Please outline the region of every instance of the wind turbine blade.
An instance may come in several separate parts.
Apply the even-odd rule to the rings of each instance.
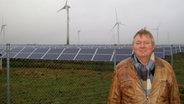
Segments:
[[[116,27],[117,23],[113,26],[112,30],[113,29]]]
[[[5,24],[1,26],[1,33],[3,31],[6,25],[7,24]]]
[[[67,4],[68,0],[66,0],[65,6],[67,6]]]
[[[3,25],[1,25],[1,30],[0,35],[3,35],[3,39],[5,37],[5,33],[2,32],[5,32],[5,27],[8,25],[5,24]]]
[[[1,26],[1,33],[3,30],[3,26]]]
[[[58,10],[57,12],[59,12],[64,9],[65,9],[65,5],[64,7]]]
[[[2,21],[1,30],[1,34],[3,30],[4,18],[5,17],[2,17]]]
[[[70,7],[67,5],[68,0],[66,0],[64,7],[63,7],[56,12],[60,12],[62,10],[68,8],[66,7]]]

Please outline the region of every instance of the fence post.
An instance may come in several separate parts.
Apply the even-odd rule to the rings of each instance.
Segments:
[[[6,51],[7,65],[6,71],[7,73],[7,104],[10,104],[10,44],[6,44]]]
[[[0,53],[0,70],[2,70],[2,54]],[[1,51],[0,51],[1,52]]]
[[[173,68],[173,45],[171,43],[171,65]]]
[[[117,44],[114,44],[114,54],[113,52],[114,56],[114,68],[115,70],[117,59],[116,51],[117,49]]]

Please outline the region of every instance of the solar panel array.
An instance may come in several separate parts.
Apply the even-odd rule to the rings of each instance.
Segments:
[[[11,45],[10,50],[10,58],[23,59],[33,59],[52,60],[70,60],[89,61],[114,61],[114,58],[116,58],[116,61],[120,61],[128,57],[132,54],[132,50],[130,45],[124,46],[126,45],[120,45],[116,46],[110,45],[67,45]],[[167,55],[171,55],[172,53],[183,52],[184,52],[184,45],[176,45],[171,48],[171,46],[157,46],[154,51],[157,57],[163,58]],[[1,56],[2,58],[6,58],[6,51],[5,46],[2,46],[2,44],[0,49]]]

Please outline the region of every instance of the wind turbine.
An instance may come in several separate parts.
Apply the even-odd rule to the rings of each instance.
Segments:
[[[5,35],[5,29],[7,25],[8,24],[4,24],[4,21],[2,17],[2,22],[0,35],[1,33],[3,37],[2,41],[3,39],[4,41]]]
[[[160,25],[159,25],[155,28],[152,29],[155,30],[157,35],[157,46],[159,43],[158,37],[159,33],[159,29]]]
[[[117,12],[115,8],[116,18],[116,22],[112,29],[114,29],[117,25],[117,31],[118,41],[118,45],[119,43],[119,29],[120,25],[124,25],[126,24],[122,24],[118,19]]]
[[[67,4],[68,0],[66,0],[66,2],[64,6],[56,12],[59,12],[64,9],[66,9],[67,13],[67,33],[66,42],[67,40],[66,44],[69,45],[70,41],[69,43],[69,10],[70,6]]]

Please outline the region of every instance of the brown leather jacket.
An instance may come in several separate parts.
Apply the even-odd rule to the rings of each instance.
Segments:
[[[138,76],[132,60],[131,58],[128,58],[123,61],[122,61],[117,65],[113,75],[111,87],[109,93],[107,104],[180,104],[180,99],[178,87],[175,75],[173,70],[169,63],[163,60],[164,59],[156,58],[155,61],[155,70],[154,77],[153,79],[151,92],[149,96],[146,96],[145,91]]]

